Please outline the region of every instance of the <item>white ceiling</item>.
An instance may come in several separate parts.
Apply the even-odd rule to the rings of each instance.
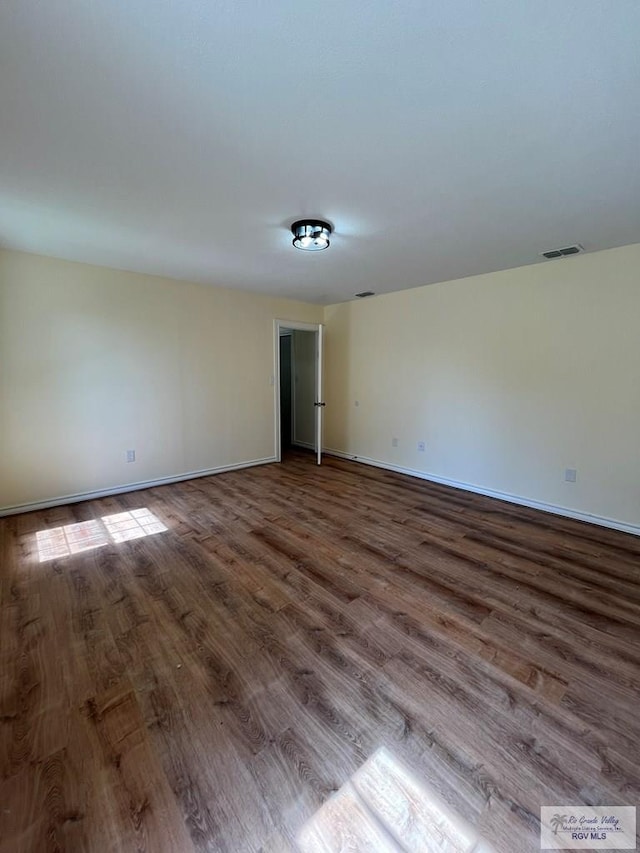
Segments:
[[[588,251],[640,241],[640,4],[635,0],[391,0],[306,2],[249,0],[2,0],[0,7],[0,245],[53,256],[321,302],[343,301],[362,289],[384,292],[536,262],[540,251],[580,241]],[[330,219],[336,229],[329,251],[304,254],[291,246],[290,222],[307,215]]]

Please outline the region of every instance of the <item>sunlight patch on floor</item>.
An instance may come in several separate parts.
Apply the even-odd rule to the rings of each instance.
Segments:
[[[112,539],[116,543],[144,537],[168,530],[166,526],[152,513],[146,508],[101,517],[105,526]]]
[[[96,549],[111,544],[116,544],[166,531],[168,529],[147,507],[106,516],[97,519],[65,525],[60,527],[38,531],[36,537],[39,558],[40,562],[61,558],[82,552]]]
[[[423,851],[427,853],[493,853],[493,849],[428,786],[420,782],[383,746],[311,817],[298,834],[297,842],[302,853],[337,853],[341,851],[368,851],[372,853],[396,853],[400,851]]]

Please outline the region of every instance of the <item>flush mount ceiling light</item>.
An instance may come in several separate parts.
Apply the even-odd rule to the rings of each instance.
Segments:
[[[324,221],[318,220],[300,220],[293,223],[291,227],[291,231],[294,236],[293,242],[293,246],[299,249],[309,251],[319,251],[328,248],[330,244],[329,238],[332,232],[332,228],[330,224]]]

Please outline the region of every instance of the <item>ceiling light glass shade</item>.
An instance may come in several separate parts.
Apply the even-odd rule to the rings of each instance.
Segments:
[[[329,238],[331,234],[332,230],[331,226],[326,222],[318,220],[301,220],[293,223],[291,227],[291,231],[293,235],[293,246],[299,249],[310,251],[319,251],[328,248],[330,244]]]

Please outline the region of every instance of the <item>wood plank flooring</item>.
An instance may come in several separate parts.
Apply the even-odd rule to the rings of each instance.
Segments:
[[[595,803],[639,805],[640,795],[640,543],[638,538],[329,457],[321,469],[300,452],[276,464],[0,520],[0,851],[295,851],[302,826],[381,748],[409,769],[501,853],[538,850],[540,805]],[[145,535],[145,507],[167,530]]]

